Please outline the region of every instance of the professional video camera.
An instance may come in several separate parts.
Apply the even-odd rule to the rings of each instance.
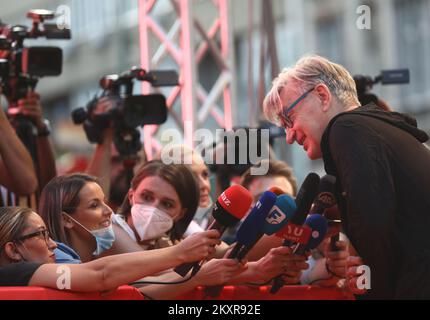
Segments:
[[[0,49],[2,52],[0,62],[0,83],[3,93],[8,99],[12,107],[20,99],[25,97],[29,90],[34,90],[40,77],[48,76],[57,76],[61,74],[62,70],[62,51],[60,47],[44,46],[40,46],[24,47],[24,40],[42,37],[49,39],[71,39],[70,29],[61,29],[55,24],[44,23],[45,20],[50,20],[56,17],[53,11],[39,9],[29,11],[26,16],[32,20],[32,26],[30,30],[27,26],[19,25],[7,25],[0,23]]]
[[[29,118],[11,109],[16,108],[18,100],[26,97],[30,91],[34,91],[39,79],[46,76],[57,76],[61,74],[62,70],[62,51],[60,47],[44,46],[35,46],[25,47],[23,42],[27,39],[36,39],[42,37],[49,39],[71,39],[71,34],[70,29],[62,29],[55,24],[44,23],[45,20],[51,20],[55,18],[57,14],[48,10],[38,9],[29,11],[26,16],[32,20],[32,28],[22,25],[7,25],[0,22],[0,86],[8,101],[10,110],[9,114],[13,114],[10,120],[20,138],[29,151],[35,163],[37,163],[37,149],[36,142],[37,134],[36,129],[30,118]]]
[[[159,125],[164,123],[167,119],[167,109],[165,97],[161,94],[137,95],[132,95],[134,80],[143,81],[148,81],[153,87],[170,86],[174,86],[178,85],[178,74],[174,71],[155,71],[147,72],[139,67],[134,67],[121,74],[109,75],[105,76],[100,79],[100,86],[103,90],[101,95],[92,99],[85,108],[81,108],[75,109],[72,113],[72,118],[75,124],[83,124],[88,140],[92,143],[102,143],[103,138],[102,131],[112,124],[114,131],[114,144],[121,156],[132,156],[137,154],[141,147],[140,138],[140,134],[136,127],[147,125]],[[96,108],[101,99],[109,100],[110,106],[106,111],[101,113],[97,112]]]
[[[380,83],[383,85],[396,84],[408,84],[410,81],[409,69],[397,69],[395,70],[384,70],[380,72],[382,73],[374,78],[369,76],[357,75],[353,77],[356,85],[358,98],[361,104],[365,105],[371,102],[375,102],[376,103],[378,99],[376,95],[375,95],[370,92],[375,84]]]

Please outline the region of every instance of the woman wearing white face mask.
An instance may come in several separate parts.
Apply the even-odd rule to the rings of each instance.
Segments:
[[[184,145],[170,145],[170,146],[163,148],[158,157],[165,163],[186,164],[194,174],[198,182],[200,194],[198,207],[193,219],[185,233],[185,236],[204,230],[210,224],[212,217],[211,217],[213,202],[211,196],[210,172],[201,155],[196,151]]]
[[[159,161],[151,161],[142,166],[136,173],[131,183],[131,188],[118,214],[113,216],[114,225],[118,225],[143,249],[149,249],[167,247],[182,240],[185,232],[192,220],[200,199],[198,182],[190,169],[184,165],[166,165]],[[205,285],[222,284],[244,271],[244,266],[231,259],[213,259],[205,264],[193,279],[182,284],[170,285],[151,285],[140,288],[144,294],[155,299],[170,299],[195,288],[199,285]],[[120,253],[129,252],[130,249],[124,239],[118,238],[115,242],[113,248],[107,253]],[[171,271],[150,280],[160,282],[175,282],[183,278]]]
[[[192,173],[185,165],[165,165],[159,161],[151,161],[142,166],[136,173],[132,181],[128,196],[119,210],[119,214],[114,216],[113,221],[118,224],[144,249],[168,246],[182,239],[185,231],[192,220],[199,202],[199,187]]]

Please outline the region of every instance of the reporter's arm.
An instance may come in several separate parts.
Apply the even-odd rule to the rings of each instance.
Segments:
[[[103,140],[102,144],[98,144],[95,149],[94,153],[86,170],[87,174],[97,177],[104,193],[109,196],[110,192],[111,166],[111,149],[113,141],[113,128],[108,128],[103,130]]]
[[[70,269],[71,290],[81,292],[98,292],[111,290],[123,285],[172,267],[185,262],[183,255],[178,255],[173,246],[169,248],[126,254],[101,258],[84,264],[71,264],[65,265],[45,264],[38,268],[32,277],[29,283],[30,286],[40,286],[53,288],[57,288],[57,280],[59,276],[57,273],[58,267],[66,266]]]
[[[219,233],[215,231],[208,231],[188,238],[179,244],[171,247],[155,250],[132,253],[105,257],[86,263],[78,265],[66,265],[46,264],[41,266],[34,274],[29,283],[30,286],[43,286],[53,288],[57,288],[57,280],[59,276],[57,273],[58,267],[67,266],[70,271],[71,286],[70,290],[82,292],[101,291],[106,291],[114,289],[119,286],[132,282],[147,276],[176,266],[180,264],[205,259],[213,250],[213,246],[219,243]]]
[[[149,297],[158,300],[167,300],[176,298],[194,289],[198,286],[222,285],[226,283],[231,279],[244,271],[246,267],[235,260],[229,259],[212,259],[204,264],[198,273],[189,280],[183,283],[172,285],[149,285],[141,288],[140,291]],[[156,278],[151,278],[152,281],[175,282],[186,279],[179,276],[176,273],[172,272]]]
[[[273,248],[277,248],[283,245],[283,239],[280,238],[275,235],[267,236],[269,235],[263,235],[263,236],[256,244],[247,255],[247,259],[250,261],[257,261],[269,253],[269,251]]]
[[[55,158],[52,144],[48,136],[39,136],[37,140],[38,163],[39,181],[39,190],[43,189],[45,185],[57,175]]]
[[[285,247],[278,247],[270,250],[268,254],[256,262],[249,262],[247,270],[227,283],[232,284],[255,283],[264,284],[280,274],[284,274],[284,281],[288,284],[294,284],[300,282],[301,270],[305,270],[310,266],[305,262],[306,257],[293,254],[291,248]]]
[[[31,156],[21,141],[16,134],[5,114],[1,106],[0,107],[0,153],[1,157],[0,162],[0,183],[13,192],[22,195],[32,194],[37,188],[37,179]]]

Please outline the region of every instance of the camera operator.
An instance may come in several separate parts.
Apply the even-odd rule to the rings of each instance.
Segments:
[[[36,173],[37,171],[39,190],[40,190],[53,178],[56,176],[56,167],[54,154],[52,145],[49,139],[50,131],[49,122],[43,118],[39,93],[29,91],[26,98],[18,100],[17,107],[15,108],[11,108],[7,111],[12,120],[15,115],[23,115],[31,119],[37,130],[37,137],[36,142],[37,156]]]
[[[142,148],[137,156],[128,162],[129,167],[125,168],[121,157],[118,153],[114,145],[114,129],[112,125],[112,120],[105,128],[101,130],[102,142],[97,145],[85,173],[98,177],[102,189],[106,195],[109,195],[109,204],[114,211],[121,205],[123,200],[129,189],[130,182],[128,178],[128,174],[132,173],[133,167],[137,167],[136,164],[145,162],[145,156]],[[104,114],[114,107],[111,99],[107,97],[101,97],[98,101],[94,110],[94,115]]]
[[[29,153],[16,134],[1,106],[0,107],[0,161],[0,184],[4,186],[11,191],[16,193],[25,195],[30,194],[36,190],[37,186],[37,180],[32,160]],[[7,205],[7,199],[0,197],[1,206]]]

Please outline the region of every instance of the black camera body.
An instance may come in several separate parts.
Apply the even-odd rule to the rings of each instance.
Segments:
[[[119,75],[106,75],[100,79],[100,86],[103,90],[101,95],[92,99],[85,108],[78,108],[72,112],[72,118],[75,124],[83,124],[87,139],[92,143],[102,144],[103,140],[103,130],[111,126],[114,128],[114,144],[121,156],[134,156],[141,149],[140,134],[137,128],[146,125],[160,125],[167,121],[167,109],[165,97],[161,94],[137,95],[133,95],[133,85],[135,80],[142,81],[149,81],[154,87],[167,86],[174,86],[178,85],[178,74],[174,71],[159,71],[147,72],[140,68],[134,67]],[[108,109],[101,113],[97,111],[97,106],[103,99],[108,102],[110,106]]]
[[[27,26],[19,25],[10,25],[0,24],[0,49],[2,53],[0,61],[0,85],[4,94],[8,99],[12,107],[20,99],[25,97],[29,90],[34,90],[39,79],[46,76],[59,76],[62,72],[62,67],[63,57],[61,48],[49,46],[40,46],[24,47],[24,39],[35,39],[40,37],[44,37],[48,39],[71,39],[70,29],[60,29],[54,24],[42,23],[48,19],[52,19],[56,16],[52,11],[44,10],[38,10],[32,10],[27,13],[27,17],[32,19],[32,27],[30,30]]]
[[[44,20],[54,19],[55,13],[51,11],[38,9],[29,11],[26,16],[32,20],[32,28],[21,25],[7,25],[0,22],[0,86],[9,103],[9,109],[13,109],[17,107],[18,100],[25,98],[29,92],[34,91],[39,79],[46,76],[57,76],[61,74],[62,70],[62,52],[61,48],[48,46],[39,46],[25,47],[23,42],[27,39],[36,39],[40,37],[44,37],[48,39],[71,39],[70,29],[62,29],[53,24],[44,23]],[[35,126],[30,118],[18,112],[13,112],[14,115],[10,117],[11,124],[15,129],[18,136],[29,151],[34,162],[38,163],[37,142],[37,131]]]
[[[381,71],[380,75],[373,78],[369,76],[360,75],[356,75],[353,77],[356,85],[357,93],[358,98],[361,104],[364,105],[370,102],[377,102],[378,98],[370,92],[375,84],[381,83],[382,85],[401,84],[408,84],[410,81],[410,74],[408,69],[396,69],[392,70],[385,70]]]

